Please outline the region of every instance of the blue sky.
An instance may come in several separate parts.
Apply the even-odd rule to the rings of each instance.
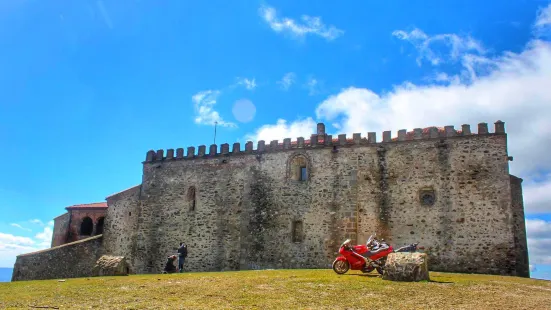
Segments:
[[[551,151],[551,90],[547,84],[551,77],[551,7],[548,1],[436,1],[351,1],[344,3],[329,1],[153,1],[0,1],[0,40],[4,43],[0,60],[0,148],[6,158],[0,182],[0,266],[12,267],[15,254],[47,246],[51,232],[51,220],[73,204],[102,201],[107,195],[141,183],[141,165],[147,150],[209,145],[213,139],[213,122],[218,120],[217,143],[308,137],[319,120],[327,124],[329,134],[377,131],[380,139],[382,130],[410,129],[417,127],[471,124],[475,130],[477,122],[505,121],[509,137],[509,151],[514,158],[510,172],[523,178],[531,256],[537,276],[550,278],[551,249],[551,162],[545,152]]]

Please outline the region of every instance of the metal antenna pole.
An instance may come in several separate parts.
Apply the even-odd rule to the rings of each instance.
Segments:
[[[215,125],[214,138],[214,144],[216,144],[216,135],[217,121],[215,121]]]

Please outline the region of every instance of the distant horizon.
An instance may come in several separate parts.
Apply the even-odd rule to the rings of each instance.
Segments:
[[[13,268],[1,267],[0,268],[0,282],[11,282],[12,272],[13,274]]]

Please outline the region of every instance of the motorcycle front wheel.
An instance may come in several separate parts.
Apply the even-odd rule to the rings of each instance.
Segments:
[[[335,273],[339,274],[343,274],[347,272],[348,271],[350,266],[349,265],[348,261],[337,260],[333,263],[332,267]]]

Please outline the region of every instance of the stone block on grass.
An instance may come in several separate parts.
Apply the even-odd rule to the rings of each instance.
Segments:
[[[124,256],[119,256],[103,255],[97,260],[96,264],[93,268],[92,272],[92,276],[119,276],[128,275],[129,269],[128,264]]]
[[[399,281],[410,282],[427,281],[429,280],[428,257],[426,253],[392,253],[388,256],[383,275],[383,280]]]

